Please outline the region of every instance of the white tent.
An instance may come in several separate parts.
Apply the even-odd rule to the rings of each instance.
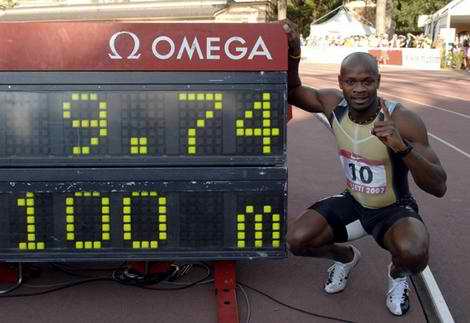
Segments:
[[[310,35],[307,41],[308,44],[315,44],[317,39],[325,38],[327,36],[345,38],[356,35],[361,35],[366,36],[375,33],[376,30],[369,24],[362,22],[355,14],[343,7],[339,7],[335,15],[325,22],[317,24],[312,23],[310,26]]]

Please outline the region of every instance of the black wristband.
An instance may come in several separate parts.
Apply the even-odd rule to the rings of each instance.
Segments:
[[[301,59],[301,55],[300,53],[297,55],[293,55],[289,53],[288,56],[289,60],[299,60]]]
[[[412,151],[413,147],[408,141],[404,140],[406,147],[404,150],[396,152],[395,153],[399,158],[403,158],[409,154]]]

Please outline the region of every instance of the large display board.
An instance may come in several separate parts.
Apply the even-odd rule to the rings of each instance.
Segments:
[[[285,37],[279,25],[144,24],[92,23],[0,23],[0,184],[0,259],[7,261],[39,261],[110,259],[233,259],[285,256],[286,206],[286,51]]]

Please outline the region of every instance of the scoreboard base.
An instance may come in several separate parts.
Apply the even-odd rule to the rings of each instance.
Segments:
[[[49,253],[40,255],[38,254],[0,254],[0,264],[51,262],[57,263],[64,262],[86,262],[90,261],[95,262],[124,261],[140,262],[143,261],[185,261],[189,262],[204,261],[227,261],[246,260],[269,259],[282,259],[287,257],[287,249],[283,249],[274,251],[268,251],[264,250],[260,251],[240,252],[241,251],[225,252],[218,251],[210,252],[174,252],[172,251],[146,254],[114,253],[107,254],[93,253],[86,254],[82,253],[72,256],[70,252],[64,253]]]

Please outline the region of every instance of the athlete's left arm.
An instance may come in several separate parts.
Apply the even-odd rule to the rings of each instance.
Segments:
[[[403,160],[410,170],[416,184],[423,190],[437,197],[443,197],[447,189],[446,184],[447,175],[436,154],[432,149],[429,144],[426,126],[419,116],[400,105],[398,105],[392,117],[381,99],[382,110],[385,117],[384,121],[380,121],[376,122],[372,131],[382,142],[395,152],[403,152],[407,150],[407,141],[412,147],[411,151],[404,156]]]

